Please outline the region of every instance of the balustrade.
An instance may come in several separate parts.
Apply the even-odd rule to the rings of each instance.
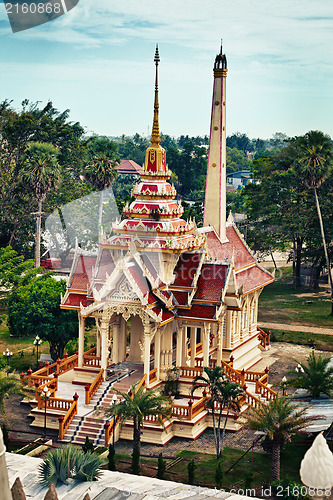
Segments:
[[[100,386],[104,380],[104,369],[101,369],[99,373],[91,385],[87,384],[85,387],[85,404],[87,404],[88,405]]]

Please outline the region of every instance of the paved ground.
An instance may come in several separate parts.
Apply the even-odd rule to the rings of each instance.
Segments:
[[[273,329],[289,331],[309,333],[329,335],[333,335],[333,328],[323,328],[307,326],[299,325],[291,325],[279,323],[271,323],[259,322],[258,325],[259,327],[269,329]]]

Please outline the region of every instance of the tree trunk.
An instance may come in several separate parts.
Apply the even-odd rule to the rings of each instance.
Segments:
[[[35,268],[40,267],[40,251],[41,231],[41,218],[42,204],[42,200],[38,200],[38,210],[36,218],[36,234],[35,255]]]
[[[280,450],[281,446],[279,443],[273,442],[272,445],[272,456],[271,475],[271,479],[272,481],[279,480],[280,478]]]
[[[302,254],[303,238],[302,238],[298,236],[293,238],[293,277],[294,287],[297,288],[301,286],[301,260]]]
[[[225,437],[226,427],[229,415],[230,410],[230,406],[228,406],[228,408],[224,424],[222,435],[221,443],[220,458],[223,450],[223,445]]]
[[[219,457],[219,442],[217,434],[216,424],[215,411],[214,407],[214,403],[213,401],[212,412],[212,417],[213,427],[214,437],[216,449],[216,454],[218,460]]]
[[[325,256],[328,273],[329,283],[331,291],[331,313],[330,313],[333,317],[333,287],[332,276],[329,258],[327,250],[327,248],[325,236],[323,223],[320,206],[317,194],[317,191],[315,185],[313,188],[316,204],[317,211],[319,220],[322,238]]]
[[[133,452],[136,447],[137,447],[140,453],[141,438],[140,433],[140,421],[136,418],[134,416],[133,423]]]

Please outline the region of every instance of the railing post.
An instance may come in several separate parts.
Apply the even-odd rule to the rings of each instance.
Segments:
[[[56,371],[53,376],[54,376],[55,387],[55,391],[59,390],[58,389],[58,377],[59,375]]]
[[[87,383],[85,386],[85,403],[87,406],[90,402],[89,395],[90,384]]]
[[[234,357],[231,355],[229,359],[230,359],[230,361],[229,366],[233,368],[233,365]]]
[[[63,427],[64,417],[65,416],[61,415],[58,417],[59,425],[59,440],[62,440],[64,436],[64,429]]]
[[[24,379],[25,375],[24,372],[21,372],[20,377],[21,384],[23,387],[24,383]]]
[[[110,437],[110,422],[108,421],[106,421],[104,425],[105,435],[105,447],[107,447],[109,443]],[[114,428],[113,431],[114,433]]]
[[[245,382],[245,372],[244,367],[241,372],[241,384],[239,385],[243,386]]]
[[[59,357],[56,361],[56,371],[59,375],[60,371],[60,367],[61,361]]]
[[[28,386],[31,387],[32,385],[32,380],[31,376],[32,374],[32,370],[30,367],[27,371],[28,381]]]
[[[188,403],[189,409],[189,420],[192,420],[192,411],[193,401],[190,399]]]

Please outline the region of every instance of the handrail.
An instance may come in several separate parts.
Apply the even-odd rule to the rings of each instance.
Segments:
[[[157,368],[155,368],[149,372],[149,383],[151,383],[157,380]]]
[[[103,377],[104,369],[102,368],[92,383],[93,384],[86,384],[85,387],[85,404],[88,405],[100,386],[104,380],[104,375]]]
[[[58,418],[59,424],[59,440],[62,440],[70,424],[74,417],[77,413],[77,404],[78,406],[77,398],[74,398],[74,399],[71,403],[70,407],[69,407],[67,412],[66,415],[62,415]]]

